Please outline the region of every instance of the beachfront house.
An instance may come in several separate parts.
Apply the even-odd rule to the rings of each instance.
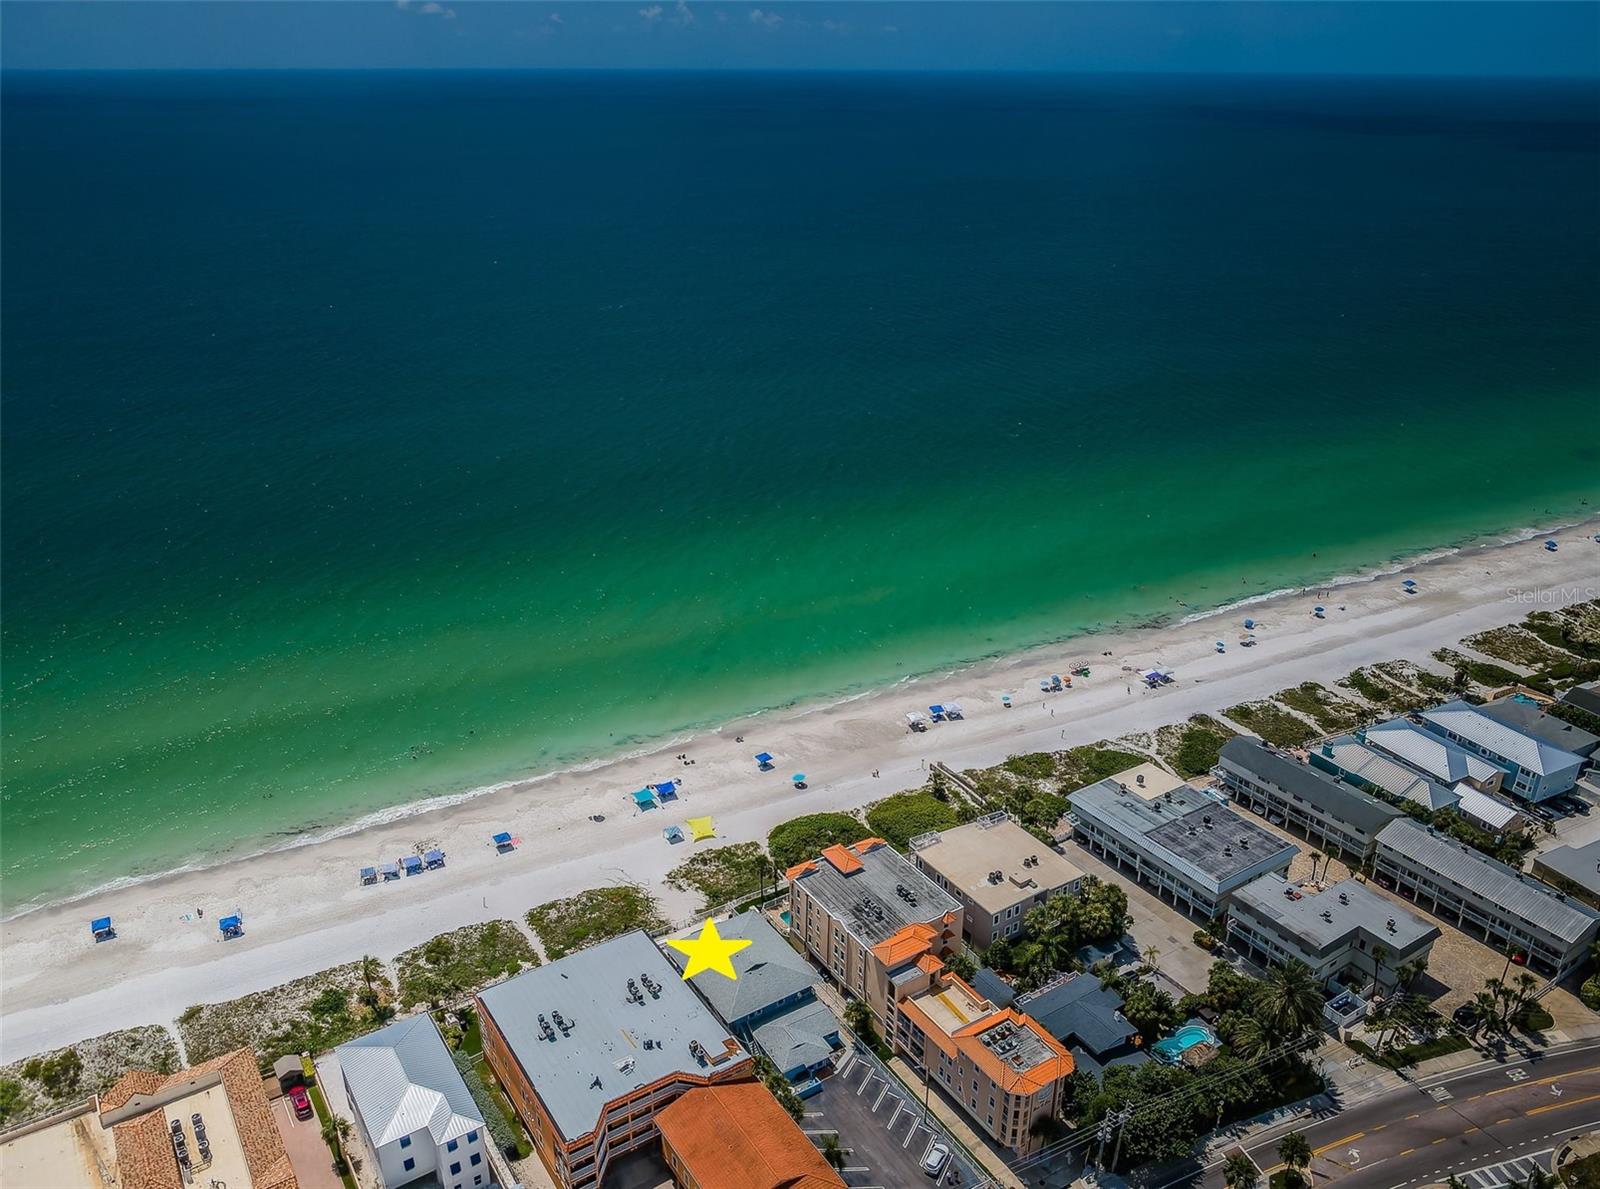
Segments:
[[[1571,790],[1586,762],[1584,758],[1545,740],[1527,728],[1482,712],[1480,708],[1461,701],[1453,701],[1431,709],[1419,711],[1417,716],[1424,728],[1494,763],[1506,773],[1502,788],[1522,800],[1534,803],[1559,796]]]
[[[442,1189],[476,1189],[496,1183],[486,1150],[491,1142],[481,1114],[430,1014],[403,1019],[338,1047],[335,1052],[344,1087],[363,1141],[375,1156],[380,1185],[393,1189],[427,1178]]]
[[[738,978],[697,978],[691,984],[734,1035],[767,1055],[788,1080],[802,1082],[801,1092],[820,1087],[810,1077],[827,1069],[842,1044],[840,1022],[816,996],[817,970],[776,931],[759,910],[748,910],[718,924],[718,933],[725,939],[744,939],[752,943],[730,957]],[[668,947],[666,957],[681,970],[687,963],[687,955]],[[693,937],[700,931],[697,926],[679,936]]]

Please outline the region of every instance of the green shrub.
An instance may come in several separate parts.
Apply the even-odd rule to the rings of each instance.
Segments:
[[[703,912],[758,893],[766,886],[773,870],[760,843],[742,842],[697,851],[684,863],[673,869],[666,877],[667,884],[681,891],[694,890],[700,894]]]
[[[1282,747],[1302,746],[1316,736],[1316,730],[1304,721],[1269,701],[1238,704],[1222,712],[1229,718],[1254,732],[1267,742]]]
[[[1201,948],[1209,951],[1213,949],[1216,944],[1216,940],[1211,933],[1203,929],[1197,929],[1194,933],[1192,938],[1194,943]]]
[[[495,920],[458,929],[438,936],[401,954],[396,960],[400,1002],[405,1010],[422,1004],[437,1007],[456,1002],[498,978],[538,965],[538,958],[530,942],[511,920]]]
[[[526,914],[527,922],[540,939],[546,954],[552,961],[593,944],[638,929],[652,932],[665,928],[666,924],[654,900],[641,888],[630,884],[592,889],[535,907]]]
[[[1235,733],[1207,716],[1195,716],[1184,729],[1173,757],[1173,763],[1180,775],[1189,778],[1205,775],[1218,763],[1221,748]]]
[[[1600,1011],[1600,974],[1592,976],[1583,983],[1580,989],[1580,998],[1584,1005],[1592,1010]]]
[[[923,833],[948,829],[960,823],[960,816],[952,806],[923,791],[896,794],[872,805],[866,812],[866,823],[873,835],[881,837],[891,845],[903,851],[911,838]]]
[[[836,844],[850,844],[861,840],[866,833],[862,822],[848,813],[826,812],[802,816],[780,824],[768,834],[768,852],[780,870],[817,856],[826,847]]]

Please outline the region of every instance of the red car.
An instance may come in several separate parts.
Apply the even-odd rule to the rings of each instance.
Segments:
[[[313,1108],[304,1086],[294,1086],[289,1093],[289,1099],[295,1115],[298,1119],[305,1120],[310,1119],[313,1114]]]

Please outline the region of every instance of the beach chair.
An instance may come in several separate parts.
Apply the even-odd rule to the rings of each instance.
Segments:
[[[378,880],[377,868],[370,866],[360,868],[359,875],[359,880],[361,885],[377,884]]]

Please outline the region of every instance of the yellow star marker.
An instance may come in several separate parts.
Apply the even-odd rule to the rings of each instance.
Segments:
[[[707,919],[698,938],[690,940],[667,939],[667,944],[690,959],[681,977],[686,980],[703,971],[714,971],[736,981],[737,975],[730,957],[753,943],[747,939],[723,939],[719,934],[713,920]]]

